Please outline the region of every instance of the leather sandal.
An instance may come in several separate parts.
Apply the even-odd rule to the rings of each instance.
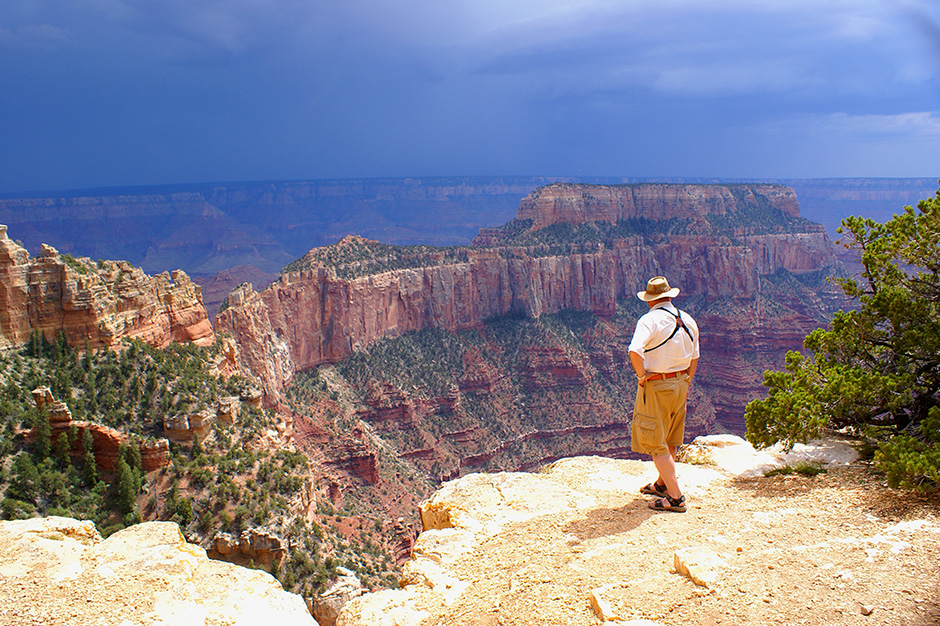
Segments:
[[[649,504],[650,509],[658,511],[685,512],[687,509],[684,496],[680,496],[677,500],[666,494],[665,496],[654,501]]]
[[[646,485],[640,489],[640,494],[655,496],[661,498],[667,496],[666,484],[660,485],[655,481]]]

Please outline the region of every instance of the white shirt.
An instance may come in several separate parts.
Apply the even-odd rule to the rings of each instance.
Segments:
[[[656,305],[638,320],[634,334],[629,346],[629,352],[635,352],[643,357],[645,371],[652,373],[668,373],[687,369],[693,359],[699,358],[699,332],[696,322],[685,312],[681,313],[682,322],[692,334],[694,341],[681,327],[668,342],[649,352],[643,351],[660,344],[672,334],[676,327],[676,319],[674,314],[679,314],[678,309],[668,301]],[[662,309],[668,309],[672,314]]]

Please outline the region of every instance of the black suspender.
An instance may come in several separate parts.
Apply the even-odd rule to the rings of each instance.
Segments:
[[[686,332],[690,339],[694,342],[694,338],[691,332],[681,319],[681,311],[677,309],[678,313],[674,314],[669,310],[663,307],[662,310],[676,318],[676,324],[671,334],[663,341],[652,348],[644,349],[644,353],[652,351],[662,346],[671,340],[676,335],[680,328]]]

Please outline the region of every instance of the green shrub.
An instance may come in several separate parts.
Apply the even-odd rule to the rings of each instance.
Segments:
[[[860,281],[844,278],[838,281],[846,295],[858,301],[858,308],[835,314],[830,328],[814,330],[804,341],[809,357],[795,352],[787,354],[784,372],[765,372],[763,384],[770,389],[767,399],[751,401],[746,407],[747,439],[758,448],[782,442],[788,447],[818,436],[826,429],[845,429],[870,439],[878,448],[874,458],[877,467],[886,473],[889,484],[929,490],[940,488],[940,457],[936,452],[940,437],[940,227],[940,191],[934,198],[920,202],[916,210],[909,207],[884,224],[857,217],[846,218],[840,231],[848,235],[847,247],[859,250],[864,269]]]
[[[764,472],[765,477],[796,474],[809,477],[813,477],[828,471],[819,464],[806,461],[801,461],[791,465],[787,465]]]

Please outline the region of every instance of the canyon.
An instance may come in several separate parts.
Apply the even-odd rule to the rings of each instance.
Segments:
[[[482,227],[470,245],[442,247],[423,245],[397,246],[351,235],[332,245],[317,247],[284,268],[277,282],[257,291],[247,282],[228,293],[212,328],[201,301],[201,289],[181,270],[150,277],[127,261],[99,261],[63,254],[45,244],[36,258],[4,234],[0,242],[0,340],[7,349],[25,345],[35,330],[52,341],[60,330],[71,345],[110,349],[133,337],[160,347],[174,341],[208,345],[224,334],[220,373],[239,371],[254,380],[265,404],[281,415],[291,436],[342,476],[344,486],[380,484],[388,453],[418,467],[435,482],[475,470],[532,469],[562,456],[590,453],[629,457],[629,425],[633,388],[626,347],[642,306],[633,296],[652,275],[664,274],[683,290],[676,304],[696,317],[702,330],[702,363],[691,397],[689,435],[744,432],[743,405],[762,394],[762,371],[780,366],[785,351],[799,348],[803,337],[847,304],[831,279],[843,272],[825,228],[803,218],[794,188],[769,184],[702,185],[646,183],[615,185],[555,183],[537,188],[521,200],[515,217],[499,227]],[[330,394],[344,393],[347,400],[312,416],[309,403],[290,401],[291,390],[307,373],[330,370]],[[325,453],[316,452],[333,431],[340,437]],[[324,419],[339,414],[342,426]]]
[[[181,269],[150,276],[130,262],[75,257],[44,244],[35,256],[3,232],[0,241],[0,347],[10,354],[41,336],[117,356],[129,338],[160,347],[177,343],[211,347],[211,376],[239,374],[237,386],[207,398],[191,397],[179,411],[147,410],[142,418],[171,441],[140,451],[153,502],[138,498],[144,519],[169,519],[177,499],[175,478],[197,512],[212,505],[218,517],[184,521],[185,532],[217,558],[281,569],[284,582],[316,606],[320,592],[288,572],[304,572],[304,558],[283,546],[299,545],[298,527],[322,550],[314,563],[324,577],[328,559],[363,568],[368,585],[387,584],[386,572],[409,559],[417,534],[416,505],[442,482],[483,471],[538,471],[560,458],[590,455],[629,460],[630,418],[635,387],[626,350],[637,318],[647,307],[634,296],[652,275],[663,274],[682,291],[675,304],[695,317],[702,332],[702,362],[690,395],[687,437],[744,432],[743,411],[746,402],[762,395],[762,371],[781,367],[784,355],[847,303],[834,281],[845,272],[825,227],[804,218],[798,191],[782,184],[592,184],[556,182],[527,190],[502,226],[487,222],[453,246],[441,247],[423,242],[400,246],[349,233],[333,244],[338,227],[305,254],[272,256],[268,265],[232,266],[209,283],[221,310],[210,325],[200,287]],[[201,450],[220,457],[239,452],[261,455],[303,453],[294,497],[277,505],[281,521],[257,527],[275,551],[250,539],[260,518],[243,531],[227,522],[225,534],[206,533],[235,509],[223,495],[216,501],[213,473],[178,454]],[[119,421],[97,426],[85,401],[72,420],[66,403],[95,395],[74,385],[71,394],[36,387],[35,404],[48,413],[53,432],[90,430],[101,470],[113,469],[126,436]],[[480,187],[442,184],[424,192],[416,182],[408,197],[424,199],[424,222],[438,208],[472,197],[467,223],[484,218]],[[248,184],[237,193],[214,187],[212,201],[230,206],[266,206],[284,219],[292,218],[290,198],[304,187],[281,185],[282,195],[258,196]],[[76,219],[131,221],[147,202],[140,195],[73,206]],[[169,225],[179,201],[210,221],[231,223],[205,197],[179,194],[169,199],[157,194]],[[218,234],[196,220],[174,240],[180,243]],[[250,463],[236,481],[264,485],[264,479]],[[506,202],[526,184],[487,188]],[[403,202],[394,187],[370,184],[367,191]],[[320,203],[344,186],[315,185]],[[368,225],[370,219],[355,211],[342,228]],[[53,221],[55,202],[35,216]],[[275,259],[295,259],[276,275]],[[172,248],[159,245],[152,262]]]
[[[335,364],[355,388],[366,389],[361,416],[383,435],[401,444],[400,454],[446,478],[471,469],[519,469],[587,450],[627,456],[631,379],[623,376],[632,326],[639,313],[634,295],[650,276],[664,274],[683,291],[676,303],[697,318],[702,332],[702,360],[692,400],[690,433],[744,432],[743,409],[747,401],[760,395],[762,371],[779,366],[786,351],[800,348],[803,337],[846,303],[831,278],[842,271],[825,228],[801,218],[794,190],[780,185],[682,185],[648,184],[605,186],[558,183],[537,189],[522,201],[515,218],[502,227],[482,229],[472,245],[450,248],[388,246],[353,235],[330,247],[316,248],[284,270],[279,281],[258,293],[247,284],[235,290],[216,319],[217,331],[233,336],[240,347],[240,366],[260,379],[268,403],[277,404],[296,372]],[[376,361],[399,358],[388,354],[355,366],[356,359],[384,341],[402,341],[411,334],[442,344],[422,347],[412,341],[405,350],[450,352],[460,356],[449,362],[434,361],[450,382],[433,392],[427,381],[409,385],[361,372],[380,369]],[[565,326],[565,310],[588,314],[561,332],[547,330],[540,320],[553,317]],[[495,319],[513,327],[500,336]],[[527,338],[511,338],[524,326]],[[432,329],[445,334],[421,335]]]

